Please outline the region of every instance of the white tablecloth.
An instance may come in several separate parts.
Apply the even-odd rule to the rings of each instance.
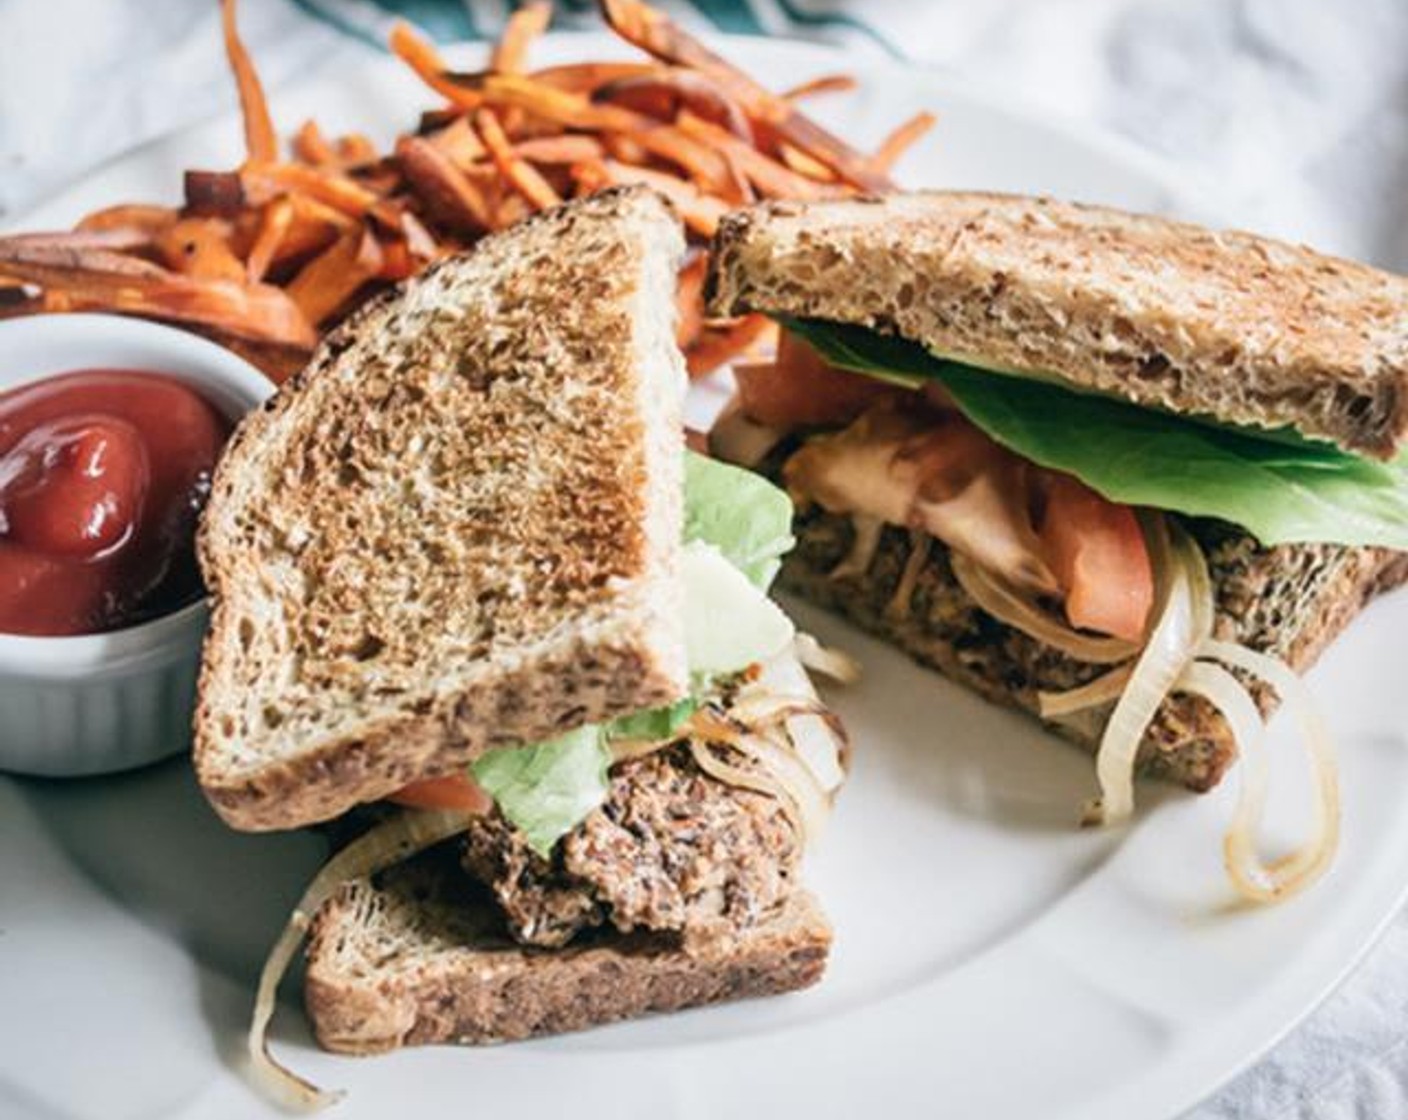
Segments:
[[[1408,272],[1408,0],[849,0],[748,0],[677,2],[662,5],[693,24],[841,39],[860,51],[901,52],[1055,113],[1114,131],[1178,163],[1192,187],[1238,224]],[[0,0],[0,222],[111,155],[146,139],[229,108],[232,99],[212,0]],[[1342,1120],[1408,1116],[1408,917],[1401,916],[1382,943],[1336,995],[1271,1054],[1193,1113],[1197,1119]],[[393,9],[407,13],[443,38],[492,33],[503,18],[507,0],[243,0],[241,26],[271,89],[364,54],[382,37]],[[589,24],[590,3],[564,3],[567,24]]]

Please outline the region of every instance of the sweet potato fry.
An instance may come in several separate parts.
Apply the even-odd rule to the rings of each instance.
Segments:
[[[663,123],[672,121],[675,109],[680,100],[678,96],[662,86],[653,75],[640,78],[631,78],[605,83],[590,95],[591,100],[598,104],[608,103],[619,105]]]
[[[673,121],[681,108],[687,108],[697,116],[719,125],[746,142],[752,143],[752,133],[747,118],[737,103],[706,77],[681,68],[665,68],[653,73],[619,78],[599,86],[591,95],[593,101],[618,104],[667,122]]]
[[[393,53],[402,59],[422,81],[452,104],[463,109],[474,109],[482,103],[482,98],[476,93],[447,78],[445,65],[434,47],[403,21],[398,21],[390,32],[389,45]]]
[[[812,199],[834,197],[846,193],[836,186],[821,183],[800,175],[714,124],[703,120],[688,112],[682,112],[677,119],[677,126],[680,131],[725,153],[732,159],[749,181],[766,198]]]
[[[98,309],[208,326],[242,338],[310,347],[316,343],[316,332],[288,296],[276,287],[186,277],[143,260],[109,251],[26,246],[16,238],[0,240],[0,273],[51,289],[66,296],[78,309]]]
[[[173,271],[195,278],[240,281],[246,278],[246,269],[231,247],[231,227],[229,222],[213,218],[184,218],[162,233],[155,243],[163,261]]]
[[[325,203],[309,195],[293,192],[287,195],[294,205],[295,215],[295,226],[300,222],[318,222],[332,227],[339,232],[344,232],[353,228],[359,223],[359,219]]]
[[[716,152],[646,115],[609,104],[596,104],[579,95],[540,84],[520,74],[453,74],[453,80],[482,95],[486,102],[497,107],[510,106],[574,129],[625,133],[653,155],[675,164],[708,189],[720,194],[736,204],[747,200],[737,196],[727,167]]]
[[[359,226],[359,221],[305,195],[292,194],[284,196],[290,202],[293,214],[291,224],[270,262],[270,268],[276,268],[305,255],[322,251],[342,234]]]
[[[677,309],[676,340],[681,349],[686,349],[694,343],[704,328],[703,288],[707,270],[708,260],[707,253],[701,251],[696,253],[679,272],[676,301]]]
[[[384,264],[381,247],[369,231],[363,229],[348,232],[321,254],[309,262],[287,286],[288,295],[310,323],[322,324],[347,303],[362,285],[378,275]]]
[[[798,100],[821,94],[839,92],[850,92],[857,88],[858,83],[854,76],[847,74],[831,74],[808,80],[785,91],[782,96],[789,101]]]
[[[454,118],[445,128],[424,137],[428,142],[441,152],[454,164],[462,169],[467,169],[476,162],[488,158],[488,152],[467,119],[462,116]]]
[[[777,146],[779,160],[790,169],[806,177],[819,182],[832,183],[836,182],[836,175],[829,168],[804,152],[785,142],[780,142]]]
[[[377,150],[370,138],[359,132],[353,132],[339,137],[334,146],[337,157],[344,167],[355,167],[376,162],[379,158]]]
[[[557,205],[562,201],[553,188],[532,165],[516,154],[497,116],[491,109],[483,108],[476,112],[474,118],[475,126],[496,167],[520,195],[536,209],[547,209]]]
[[[488,200],[471,179],[432,143],[421,137],[405,136],[397,144],[396,153],[409,187],[421,201],[432,220],[453,230],[473,234],[481,233],[494,228],[492,208]]]
[[[686,353],[686,365],[691,379],[704,376],[756,348],[762,347],[777,327],[771,320],[762,315],[747,315],[724,327],[707,327]]]
[[[565,134],[557,136],[541,137],[522,141],[514,145],[514,152],[519,158],[541,164],[572,164],[601,158],[606,153],[602,142],[593,136],[577,134]]]
[[[79,228],[72,231],[40,232],[11,235],[0,239],[0,248],[22,255],[41,250],[48,250],[80,254],[100,249],[118,255],[153,247],[156,235],[141,229],[118,227],[96,230]],[[136,256],[130,259],[141,261]]]
[[[262,85],[238,31],[236,12],[236,0],[221,0],[221,15],[226,52],[236,83],[243,120],[248,160],[264,162],[272,161],[278,158],[278,144]]]
[[[885,138],[871,159],[872,167],[883,173],[888,173],[908,149],[931,130],[936,122],[934,114],[922,110],[898,126]]]
[[[551,121],[560,126],[588,131],[635,131],[647,129],[656,123],[649,117],[615,106],[595,104],[580,94],[541,83],[525,75],[488,73],[455,73],[443,75],[461,92],[479,97],[480,102],[499,108],[511,106]]]
[[[574,186],[573,197],[582,197],[613,185],[614,181],[611,173],[608,169],[604,160],[596,159],[573,164],[569,169],[570,176]]]
[[[316,121],[309,119],[304,121],[295,135],[292,144],[293,153],[299,160],[316,167],[333,166],[341,162],[334,148],[326,139]]]
[[[161,206],[134,204],[128,204],[108,207],[85,216],[75,228],[80,231],[114,231],[118,230],[139,232],[149,236],[159,233],[177,220],[178,214],[174,209]]]
[[[733,154],[729,152],[721,152],[722,156],[736,185],[736,189],[743,200],[743,205],[752,205],[758,201],[759,196],[740,164]]]
[[[419,271],[419,265],[413,258],[405,242],[401,240],[392,240],[380,244],[381,254],[381,265],[376,275],[377,279],[395,282],[405,279]]]
[[[663,125],[647,115],[610,104],[596,104],[579,95],[535,83],[530,79],[517,75],[484,74],[480,75],[456,75],[456,81],[471,82],[490,104],[516,107],[566,127],[590,131],[623,133],[651,154],[678,166],[701,185],[737,204],[746,200],[737,196],[728,168],[716,152],[690,138],[671,126]]]
[[[602,133],[602,144],[611,157],[622,162],[642,166],[651,163],[651,155],[633,135],[622,133]]]
[[[733,175],[729,164],[717,150],[698,141],[673,126],[658,125],[641,131],[630,133],[629,137],[653,156],[677,165],[701,190],[719,197],[732,206],[744,205],[750,200],[740,188]]]
[[[212,217],[235,217],[242,211],[247,202],[246,193],[240,175],[234,172],[189,170],[184,173],[183,182],[186,214],[191,216]]]
[[[842,180],[864,190],[880,193],[893,188],[887,176],[873,170],[862,154],[800,113],[791,102],[772,93],[691,37],[661,13],[635,0],[601,0],[602,9],[613,29],[626,40],[662,61],[692,69],[709,78],[740,105],[750,119],[765,123],[784,139],[830,167]]]
[[[624,78],[648,75],[656,72],[661,68],[654,63],[631,62],[589,62],[558,65],[537,70],[528,75],[534,82],[564,91],[590,96],[597,89],[606,83]]]
[[[169,274],[157,264],[120,252],[124,245],[113,245],[112,240],[120,235],[110,231],[93,233],[23,234],[0,238],[0,274],[10,279],[39,284],[62,284],[69,279],[82,279],[90,274],[116,282],[124,277],[138,283],[144,279],[159,279]]]
[[[343,169],[348,178],[394,204],[394,197],[402,186],[399,169],[394,158],[387,156],[370,161],[349,165],[344,162]]]
[[[600,0],[619,37],[647,52],[648,60],[579,62],[526,71],[528,49],[546,27],[552,5],[531,0],[513,14],[485,72],[449,72],[434,46],[404,22],[393,26],[390,48],[447,104],[431,111],[385,155],[362,133],[330,137],[312,119],[302,125],[282,159],[265,95],[237,26],[237,0],[220,0],[223,38],[239,94],[247,155],[237,170],[187,172],[184,207],[116,206],[91,214],[72,233],[0,238],[0,315],[99,309],[175,322],[243,353],[279,378],[303,364],[320,331],[379,288],[569,195],[577,197],[616,183],[645,183],[674,200],[695,242],[712,235],[725,211],[758,198],[837,198],[889,187],[888,168],[933,122],[925,113],[900,126],[869,158],[814,124],[791,103],[796,99],[855,86],[849,75],[829,75],[774,95],[639,0]],[[679,277],[679,337],[698,373],[756,346],[773,329],[763,320],[707,324],[702,307],[703,254],[696,253]]]
[[[203,281],[182,277],[174,277],[139,293],[125,292],[112,306],[118,311],[210,326],[230,335],[251,340],[310,348],[316,343],[317,334],[283,290],[265,285],[252,286],[224,281]]]
[[[522,71],[530,44],[545,32],[551,19],[552,7],[548,0],[531,0],[515,10],[506,23],[504,30],[491,55],[490,68],[502,73],[515,73]]]
[[[111,306],[117,311],[210,326],[230,335],[255,341],[310,348],[316,343],[317,334],[283,290],[266,285],[252,286],[223,281],[202,281],[179,277],[140,292],[125,291]]]
[[[23,305],[0,302],[0,319],[40,313],[48,314],[91,311],[109,313],[119,310],[136,317],[172,323],[205,337],[251,362],[276,384],[280,384],[304,367],[312,353],[313,345],[274,341],[252,340],[162,308],[144,308],[139,302],[125,309],[116,309],[108,299],[44,290]]]
[[[667,197],[675,206],[689,229],[704,238],[712,237],[722,217],[730,208],[717,198],[703,193],[693,183],[663,171],[626,164],[613,160],[605,160],[598,165],[609,184],[640,183],[649,186]]]
[[[434,260],[440,255],[440,249],[435,239],[420,220],[412,212],[406,211],[401,214],[401,227],[402,237],[412,258],[424,264]]]
[[[294,219],[294,204],[286,195],[275,199],[263,208],[257,233],[245,264],[246,276],[249,283],[254,284],[263,280],[288,235]]]
[[[280,193],[295,192],[309,196],[349,216],[358,218],[373,214],[393,225],[397,219],[395,214],[376,193],[347,176],[334,170],[289,163],[250,163],[241,172],[241,180],[247,193],[255,197],[272,197]]]
[[[495,229],[503,229],[527,218],[537,211],[536,207],[520,194],[515,191],[511,191],[502,195],[496,203],[494,214]]]

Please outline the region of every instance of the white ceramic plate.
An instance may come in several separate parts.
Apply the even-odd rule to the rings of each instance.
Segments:
[[[1232,784],[1204,799],[1145,787],[1140,819],[1123,834],[1077,831],[1073,821],[1094,780],[1089,759],[810,610],[796,611],[805,626],[862,658],[866,682],[831,696],[857,739],[854,775],[809,871],[837,927],[834,963],[820,988],[791,997],[697,1012],[491,1050],[424,1049],[358,1062],[316,1052],[290,997],[275,1038],[288,1061],[322,1083],[350,1089],[341,1117],[491,1112],[519,1120],[566,1115],[667,1118],[942,1114],[957,1117],[1167,1118],[1183,1111],[1267,1047],[1339,981],[1397,908],[1408,880],[1408,816],[1399,809],[1408,774],[1400,657],[1408,597],[1374,606],[1310,676],[1341,739],[1345,840],[1335,872],[1311,894],[1272,911],[1237,909],[1220,873],[1219,842]],[[243,836],[223,829],[200,799],[185,766],[172,765],[119,779],[69,784],[0,780],[0,1113],[83,1117],[245,1117],[260,1111],[235,1072],[254,974],[321,847],[311,836]],[[844,134],[869,143],[919,106],[938,109],[942,124],[902,168],[907,183],[1050,192],[1156,210],[1188,208],[1149,161],[1007,110],[935,78],[892,66],[865,74],[865,92],[816,104]],[[229,119],[171,138],[118,161],[22,222],[28,228],[63,225],[91,208],[121,200],[173,197],[182,168],[231,166],[239,157],[237,125]],[[279,94],[275,104],[284,127],[314,113],[330,129],[356,125],[389,136],[430,99],[390,62]],[[779,85],[855,63],[833,51],[740,39],[724,45],[731,57]],[[1303,790],[1294,764],[1279,766],[1272,835],[1290,839]],[[546,60],[602,55],[609,46],[597,38],[561,38],[540,52]]]

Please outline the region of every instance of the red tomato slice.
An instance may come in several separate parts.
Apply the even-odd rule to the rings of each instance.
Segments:
[[[900,390],[868,376],[831,367],[808,344],[782,330],[774,364],[735,365],[734,372],[738,387],[740,404],[745,415],[759,424],[781,428],[846,425],[873,403]]]
[[[492,807],[493,801],[473,780],[468,774],[457,774],[424,780],[410,784],[388,798],[393,803],[416,809],[459,811],[476,814],[485,813]]]
[[[1065,608],[1068,620],[1074,626],[1137,642],[1143,640],[1154,598],[1152,566],[1142,532],[1131,507],[1110,502],[1069,475],[1044,470],[1040,481],[1046,504],[1039,531],[1049,564],[1066,590]]]

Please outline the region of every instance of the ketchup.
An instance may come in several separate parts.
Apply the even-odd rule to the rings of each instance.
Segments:
[[[122,370],[83,370],[48,378],[0,395],[0,633],[55,636],[97,633],[149,620],[198,599],[204,592],[194,556],[194,528],[209,491],[213,467],[231,426],[216,409],[182,382],[160,374]]]

